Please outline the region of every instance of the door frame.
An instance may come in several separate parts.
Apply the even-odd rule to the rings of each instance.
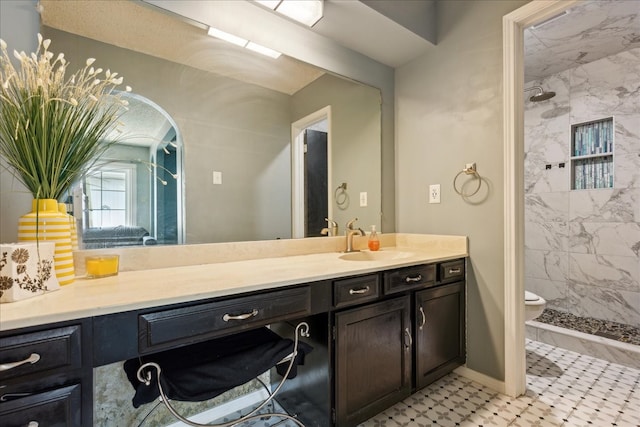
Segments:
[[[579,0],[534,0],[503,17],[503,123],[504,203],[504,305],[505,372],[504,393],[515,398],[526,391],[526,372],[524,294],[524,131],[524,29],[534,24],[560,13],[574,5]]]
[[[332,184],[332,129],[331,106],[327,106],[298,120],[291,125],[291,133],[292,185],[291,189],[292,193],[291,203],[292,223],[292,238],[300,238],[304,237],[304,222],[305,218],[304,201],[304,130],[309,127],[326,119],[328,128],[327,143],[327,210],[328,218],[333,217],[333,209],[331,196]]]

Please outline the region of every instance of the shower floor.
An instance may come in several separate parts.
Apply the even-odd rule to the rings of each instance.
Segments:
[[[600,336],[618,341],[635,345],[640,345],[640,328],[615,322],[607,321],[586,317],[579,317],[572,314],[551,309],[545,309],[541,316],[535,319],[535,321],[574,330],[585,333]]]

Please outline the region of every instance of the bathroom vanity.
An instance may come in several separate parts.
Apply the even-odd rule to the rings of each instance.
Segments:
[[[314,347],[295,379],[287,381],[278,398],[279,404],[298,416],[308,426],[355,426],[421,388],[465,362],[465,281],[466,239],[443,244],[413,236],[407,239],[415,246],[385,247],[379,255],[363,252],[351,260],[338,253],[319,253],[125,272],[115,277],[78,282],[45,296],[0,307],[0,414],[4,426],[44,425],[89,426],[94,425],[93,368],[224,336],[267,325],[284,337],[291,337],[296,324],[305,320],[310,326],[311,337],[303,339]]]

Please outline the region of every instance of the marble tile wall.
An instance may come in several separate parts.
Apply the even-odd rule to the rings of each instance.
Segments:
[[[556,92],[556,96],[548,101],[533,103],[526,99],[525,107],[525,288],[542,296],[551,308],[575,314],[640,326],[640,47],[587,63],[537,81],[528,82],[525,87],[540,85],[546,90]],[[571,125],[614,116],[615,125],[614,146],[614,189],[571,190],[570,133]]]

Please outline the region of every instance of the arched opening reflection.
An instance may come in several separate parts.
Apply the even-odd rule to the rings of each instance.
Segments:
[[[129,103],[128,111],[121,116],[123,134],[118,136],[118,142],[108,149],[96,164],[73,189],[74,216],[81,219],[80,233],[81,247],[87,249],[164,244],[162,245],[183,243],[184,236],[182,192],[183,166],[183,144],[177,125],[167,112],[149,99],[136,94],[122,93]],[[105,139],[116,138],[114,134]]]

